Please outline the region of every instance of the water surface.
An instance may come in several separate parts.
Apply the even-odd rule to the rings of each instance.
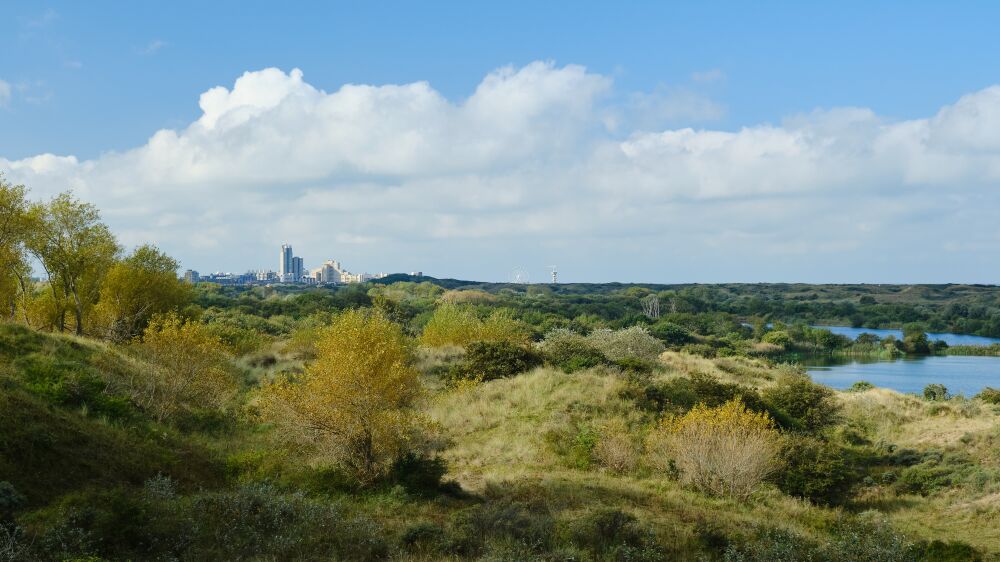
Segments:
[[[949,346],[956,345],[973,345],[986,346],[995,343],[1000,343],[1000,338],[994,338],[979,336],[962,334],[946,333],[938,333],[928,332],[927,334],[929,341],[944,340]],[[902,339],[903,335],[901,330],[884,329],[857,328],[842,326],[815,326],[813,327],[827,329],[833,333],[846,336],[853,340],[859,335],[863,333],[868,333],[876,335],[883,339],[889,335],[893,335],[898,339]]]
[[[907,393],[921,393],[927,384],[944,384],[951,393],[972,396],[988,386],[1000,389],[1000,357],[948,356],[929,356],[925,357],[910,357],[897,359],[806,357],[801,360],[814,381],[842,390],[848,388],[857,381],[867,381],[879,387],[888,388]]]

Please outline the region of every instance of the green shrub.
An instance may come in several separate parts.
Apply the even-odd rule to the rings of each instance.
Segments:
[[[581,426],[574,437],[570,450],[570,462],[573,467],[586,470],[590,467],[593,461],[594,451],[600,439],[600,434],[590,426]]]
[[[805,431],[819,431],[836,423],[840,418],[840,404],[836,401],[834,391],[825,386],[814,384],[806,374],[786,374],[778,379],[775,385],[765,390],[762,398],[774,408],[783,412],[789,416]]]
[[[726,546],[723,556],[724,562],[793,562],[817,560],[821,560],[821,545],[803,536],[784,529],[768,527],[759,527],[750,535],[737,542],[732,542]]]
[[[617,330],[601,329],[593,331],[587,338],[590,343],[606,357],[613,362],[631,360],[651,363],[656,361],[664,349],[663,343],[649,333],[644,326],[633,326]]]
[[[891,527],[883,514],[873,511],[860,513],[857,517],[843,519],[834,529],[834,538],[826,548],[827,559],[889,562],[912,562],[915,558],[914,547],[906,538]]]
[[[669,412],[678,414],[686,411],[699,401],[699,397],[690,378],[675,378],[659,384],[630,384],[623,392],[623,398],[629,399],[635,402],[636,406],[643,410],[655,413]]]
[[[226,559],[269,558],[294,559],[304,556],[354,560],[382,559],[388,555],[388,546],[383,537],[385,532],[370,521],[345,517],[336,507],[306,498],[302,493],[284,494],[269,484],[246,484],[230,492],[209,493],[195,497],[186,510],[186,514],[194,523],[192,544],[181,558],[200,559]]]
[[[430,522],[419,522],[411,525],[404,530],[400,539],[403,546],[408,552],[416,554],[421,553],[436,553],[446,548],[447,542],[447,535],[445,529],[438,525]]]
[[[461,493],[461,489],[456,482],[444,482],[443,478],[447,472],[447,465],[444,459],[437,457],[427,457],[409,453],[399,458],[394,464],[388,478],[388,482],[402,486],[407,492],[415,495],[430,496],[442,493],[457,495]]]
[[[520,345],[505,341],[494,342],[473,342],[467,345],[465,358],[449,370],[449,378],[454,381],[461,380],[478,380],[485,381],[509,377],[525,372],[541,364],[542,360],[538,353]]]
[[[571,373],[582,370],[609,364],[608,358],[591,344],[587,338],[567,329],[556,329],[547,334],[541,346],[543,356],[547,362],[567,373]]]
[[[786,348],[792,345],[793,341],[788,332],[781,330],[774,330],[765,334],[761,339],[762,342],[780,346]]]
[[[938,491],[947,489],[980,473],[981,467],[965,454],[946,454],[936,451],[928,451],[919,456],[919,462],[914,463],[912,458],[902,459],[909,460],[911,465],[901,470],[893,485],[899,493],[930,495]]]
[[[634,516],[617,509],[605,509],[590,514],[572,523],[571,536],[574,545],[592,553],[597,560],[657,561],[668,559],[668,553],[658,544],[653,533],[641,525]]]
[[[916,559],[928,562],[981,562],[983,559],[982,555],[973,547],[965,543],[958,541],[946,541],[934,540],[932,541],[922,541],[916,544],[913,549]]]
[[[987,403],[996,405],[1000,405],[1000,389],[989,387],[985,387],[976,397],[983,401]]]
[[[512,543],[521,547],[528,552],[543,552],[550,544],[555,530],[555,521],[548,508],[540,504],[531,504],[515,501],[508,498],[496,498],[474,507],[454,513],[452,517],[452,536],[447,550],[462,557],[470,558],[481,554],[488,544],[502,542]]]
[[[694,341],[694,337],[689,330],[677,324],[664,320],[653,325],[650,329],[650,334],[661,340],[668,346],[680,346]]]
[[[865,381],[857,381],[847,390],[850,392],[864,392],[876,388],[872,383]]]
[[[695,373],[688,377],[679,377],[657,384],[632,384],[623,391],[623,398],[633,400],[640,409],[655,413],[683,414],[699,403],[712,407],[718,407],[734,399],[740,399],[751,411],[768,413],[780,427],[792,427],[796,422],[780,411],[773,408],[763,400],[760,394],[753,388],[733,383],[722,382],[712,375],[701,373]]]
[[[924,398],[929,401],[944,401],[951,397],[945,386],[941,384],[929,384],[924,388],[923,393]]]
[[[842,449],[837,445],[814,438],[800,435],[785,435],[780,452],[782,467],[775,475],[775,482],[779,489],[792,496],[805,498],[815,503],[825,505],[835,505],[847,502],[850,491],[858,476],[852,467],[846,460]]]

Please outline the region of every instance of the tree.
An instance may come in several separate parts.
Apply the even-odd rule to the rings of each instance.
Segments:
[[[0,174],[0,303],[5,311],[9,311],[9,317],[12,321],[16,314],[19,296],[22,301],[28,297],[30,268],[27,262],[24,243],[30,230],[27,210],[26,189],[21,185],[11,185]],[[25,309],[22,302],[20,308]]]
[[[107,338],[116,342],[128,341],[141,334],[154,315],[179,310],[193,300],[193,288],[177,279],[178,262],[151,245],[144,245],[135,249],[131,255],[111,266],[102,283],[97,311]]]
[[[27,245],[39,260],[48,275],[49,284],[55,300],[73,311],[76,320],[75,329],[78,335],[84,334],[84,313],[97,301],[101,279],[113,263],[119,251],[117,242],[107,226],[100,222],[99,211],[92,205],[78,201],[68,192],[59,195],[47,204],[36,204],[29,210],[29,217],[34,223]],[[65,322],[61,315],[58,325],[61,332],[65,329]]]
[[[362,483],[370,483],[387,474],[393,463],[407,451],[407,443],[417,425],[413,404],[420,392],[419,376],[409,365],[409,352],[401,328],[381,315],[359,310],[349,310],[340,315],[324,330],[315,345],[316,358],[299,378],[284,377],[266,386],[261,390],[260,411],[263,419],[275,423],[284,439],[313,447],[320,459],[332,462],[349,471]]]
[[[224,343],[201,324],[183,319],[174,313],[152,317],[141,339],[133,342],[128,349],[148,362],[153,369],[136,368],[116,370],[126,374],[117,382],[124,386],[134,403],[153,414],[160,421],[173,417],[185,410],[222,407],[239,388]]]

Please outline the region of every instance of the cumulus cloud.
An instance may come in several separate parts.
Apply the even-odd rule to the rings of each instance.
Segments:
[[[200,96],[201,116],[185,128],[159,130],[142,146],[84,161],[51,153],[15,161],[0,159],[0,169],[44,197],[68,188],[99,205],[127,244],[155,240],[189,266],[202,270],[271,267],[277,245],[288,240],[312,264],[333,256],[358,269],[407,271],[502,280],[512,267],[537,268],[558,262],[566,280],[799,280],[938,281],[951,270],[941,264],[966,262],[998,240],[993,212],[1000,202],[1000,86],[971,93],[924,119],[892,121],[864,108],[834,108],[789,116],[778,125],[762,124],[731,131],[687,128],[608,128],[607,114],[632,108],[615,106],[612,80],[578,66],[538,62],[491,71],[465,100],[448,100],[426,82],[383,86],[348,84],[328,93],[309,84],[300,69],[245,72],[231,87],[214,87]],[[625,96],[633,106],[638,99],[663,121],[686,105],[662,92]],[[708,119],[722,110],[705,98],[685,106]],[[1000,266],[990,265],[965,276],[1000,274]]]

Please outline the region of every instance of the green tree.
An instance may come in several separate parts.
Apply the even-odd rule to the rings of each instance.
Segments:
[[[0,305],[4,311],[9,311],[9,319],[14,320],[18,306],[18,301],[27,298],[30,290],[30,268],[26,258],[25,241],[30,230],[30,223],[27,212],[26,189],[21,185],[11,185],[0,174]],[[24,306],[22,301],[21,306],[23,311]]]
[[[179,310],[193,300],[193,288],[177,279],[178,262],[151,245],[144,245],[137,248],[126,258],[114,264],[108,271],[101,286],[97,314],[107,339],[118,342],[127,341],[141,334],[148,324],[153,315]]]
[[[33,223],[27,246],[40,261],[48,276],[48,281],[54,298],[62,307],[57,325],[61,332],[65,330],[65,309],[73,310],[75,318],[75,330],[78,335],[84,334],[85,314],[97,300],[102,278],[114,262],[119,250],[117,241],[106,225],[100,222],[99,212],[95,206],[81,202],[68,193],[62,193],[46,204],[37,204],[32,206],[28,214]]]

